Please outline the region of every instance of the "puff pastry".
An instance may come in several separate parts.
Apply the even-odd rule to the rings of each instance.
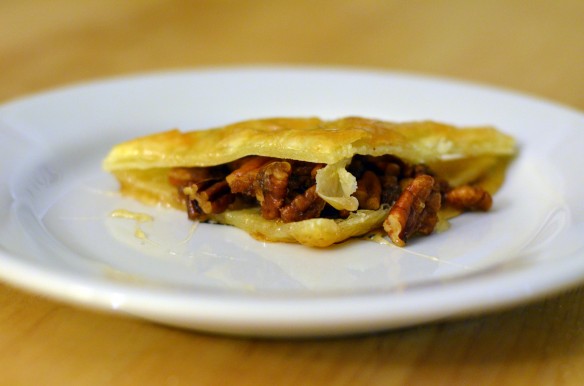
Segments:
[[[431,121],[396,123],[357,117],[328,120],[313,118],[280,118],[251,120],[208,130],[185,132],[174,130],[135,139],[116,145],[103,162],[103,167],[119,180],[122,193],[146,203],[162,205],[187,210],[191,219],[237,226],[259,240],[300,243],[309,246],[324,247],[383,227],[395,244],[402,246],[413,234],[431,234],[441,216],[456,214],[468,210],[488,210],[495,187],[491,186],[494,174],[500,177],[507,162],[517,151],[513,138],[490,127],[459,128]]]

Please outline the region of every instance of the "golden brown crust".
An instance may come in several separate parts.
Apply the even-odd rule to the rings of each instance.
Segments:
[[[348,218],[335,220],[318,218],[288,223],[263,218],[256,209],[234,211],[228,210],[222,213],[208,215],[209,220],[239,227],[258,239],[268,241],[295,242],[311,246],[327,246],[370,231],[381,226],[390,208],[383,206],[377,210],[357,210],[358,200],[351,195],[356,191],[357,180],[345,170],[348,161],[356,154],[379,156],[389,154],[413,164],[428,163],[438,176],[454,185],[464,184],[481,179],[481,183],[489,183],[490,169],[503,170],[496,165],[503,165],[515,152],[515,143],[512,138],[491,128],[460,129],[435,122],[392,123],[362,118],[346,118],[327,122],[316,118],[278,118],[242,122],[216,129],[183,133],[175,130],[136,139],[115,146],[105,160],[103,166],[114,174],[121,184],[121,192],[143,202],[185,209],[184,203],[179,199],[176,188],[168,182],[169,169],[176,167],[211,166],[223,164],[252,155],[304,161],[328,165],[317,172],[315,192],[333,207],[353,212]]]
[[[514,139],[489,127],[460,129],[447,125],[429,121],[404,123],[394,123],[355,117],[324,121],[317,118],[279,118],[246,121],[215,129],[182,133],[177,130],[173,130],[128,141],[114,147],[103,163],[105,170],[142,169],[169,167],[210,166],[230,162],[248,155],[258,155],[278,158],[330,164],[351,158],[355,154],[375,155],[392,154],[410,163],[427,163],[449,158],[489,155],[512,155],[515,150]]]

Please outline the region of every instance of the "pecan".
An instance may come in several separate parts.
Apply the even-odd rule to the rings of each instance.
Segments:
[[[377,175],[371,171],[365,171],[362,177],[357,181],[357,189],[353,195],[356,197],[359,202],[359,208],[364,209],[375,210],[379,209],[381,202],[381,198],[382,188],[381,183]]]
[[[261,213],[264,218],[269,219],[274,219],[279,217],[280,213],[280,209],[283,205],[288,191],[287,189],[288,181],[291,171],[291,166],[289,162],[283,161],[276,161],[268,164],[261,168],[258,173],[254,184],[255,188],[256,199],[261,203]]]
[[[383,172],[385,176],[393,176],[397,177],[400,175],[402,168],[398,163],[394,162],[389,162],[384,165]]]
[[[447,204],[457,209],[464,211],[488,211],[492,205],[492,198],[490,194],[482,188],[473,186],[464,185],[452,189],[445,194],[445,200]]]
[[[371,156],[355,155],[346,169],[358,179],[362,176],[365,171],[369,170],[378,175],[382,175],[390,173],[398,177],[405,165],[401,160],[391,155],[377,156]]]
[[[348,166],[347,166],[346,170],[358,179],[362,176],[365,171],[367,170],[366,159],[364,156],[359,155],[355,155]]]
[[[205,221],[207,217],[199,206],[196,200],[187,199],[186,201],[185,199],[186,204],[188,219],[193,220]]]
[[[215,214],[223,212],[235,199],[235,197],[230,191],[228,184],[223,180],[207,180],[202,182],[194,183],[184,188],[183,187],[183,192],[191,203],[187,205],[187,209],[190,206],[193,212],[201,214]],[[191,211],[189,208],[189,218]]]
[[[319,216],[325,205],[325,201],[316,193],[316,185],[313,185],[302,194],[297,195],[289,204],[281,208],[280,212],[282,220],[286,222],[292,222],[304,220],[317,217]]]
[[[413,165],[406,165],[404,168],[403,173],[403,177],[408,178],[414,178],[418,176],[425,175],[433,176],[433,172],[431,170],[427,165],[423,164],[417,164]]]
[[[399,177],[402,173],[407,167],[401,160],[393,156],[388,155],[373,157],[375,156],[368,156],[367,159],[368,168],[373,171],[374,171],[379,175],[391,175]]]
[[[383,225],[391,240],[398,246],[404,246],[407,239],[414,234],[418,232],[425,234],[431,233],[437,221],[437,211],[440,209],[441,197],[438,186],[433,177],[423,174],[414,178],[405,188],[391,209]]]
[[[277,161],[263,157],[252,157],[239,165],[226,179],[233,193],[242,193],[249,196],[254,196],[260,204],[262,216],[267,219],[281,218],[281,209],[284,205],[288,197],[295,197],[284,212],[286,218],[297,218],[310,215],[297,213],[316,211],[316,208],[306,209],[306,200],[315,201],[310,193],[305,193],[315,181],[316,172],[325,165],[296,161]],[[317,205],[319,214],[322,208]]]
[[[401,188],[399,182],[403,169],[406,167],[404,163],[396,157],[388,155],[382,156],[370,156],[356,155],[346,169],[358,179],[357,192],[353,195],[359,200],[361,208],[376,208],[380,207],[376,203],[366,204],[366,202],[369,197],[372,186],[365,187],[365,184],[376,184],[373,180],[371,172],[376,176],[381,185],[381,191],[379,200],[380,204],[385,203],[393,203],[397,198],[401,192]],[[377,192],[374,200],[377,200]]]
[[[416,232],[422,235],[428,235],[432,233],[435,227],[438,222],[438,211],[440,210],[442,202],[442,196],[439,183],[436,180],[433,186],[432,191],[425,204],[425,207],[420,217],[420,225]]]
[[[237,162],[237,168],[228,175],[226,176],[226,180],[230,187],[233,193],[242,193],[248,195],[255,195],[255,187],[254,185],[258,174],[262,166],[273,160],[265,157],[255,156],[257,157],[249,157],[240,162]]]
[[[292,169],[288,183],[288,187],[289,193],[294,195],[302,193],[315,183],[316,174],[318,170],[325,166],[324,164],[317,164],[313,163],[296,161],[296,162],[291,163]]]
[[[390,204],[394,202],[399,196],[401,192],[401,188],[399,183],[398,176],[394,174],[396,170],[390,166],[396,164],[390,164],[387,168],[385,174],[380,178],[381,182],[382,189],[381,196],[381,203],[385,203]]]
[[[197,167],[185,168],[179,167],[170,169],[168,177],[170,183],[178,187],[180,197],[184,198],[186,204],[188,217],[193,220],[205,220],[207,214],[214,213],[219,213],[225,210],[234,200],[235,196],[230,193],[229,188],[223,179],[227,170],[222,166],[215,167]]]

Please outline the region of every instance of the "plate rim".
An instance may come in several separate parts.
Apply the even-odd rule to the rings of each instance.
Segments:
[[[326,73],[400,78],[412,81],[420,81],[446,84],[456,86],[477,88],[486,91],[505,94],[511,96],[529,100],[535,103],[539,103],[571,113],[584,114],[584,110],[580,110],[576,107],[535,93],[494,84],[470,78],[461,78],[456,76],[402,69],[395,69],[372,66],[363,66],[336,64],[285,64],[265,63],[238,64],[210,65],[181,68],[165,68],[118,74],[114,74],[83,79],[47,87],[34,92],[20,95],[0,101],[0,114],[4,108],[10,108],[21,103],[28,103],[35,98],[44,98],[50,95],[72,91],[78,89],[117,83],[121,81],[135,81],[173,76],[199,75],[208,74],[265,72]]]

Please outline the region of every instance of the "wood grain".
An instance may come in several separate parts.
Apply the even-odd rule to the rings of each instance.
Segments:
[[[0,4],[0,101],[6,101],[48,88],[105,77],[155,70],[262,63],[349,66],[402,71],[452,77],[514,89],[584,110],[584,2],[578,0],[552,1],[374,1],[210,1],[135,0],[131,1],[3,0]],[[243,384],[416,385],[421,384],[444,385],[584,385],[584,287],[546,300],[494,314],[370,335],[320,340],[264,340],[223,337],[175,329],[121,316],[97,313],[58,303],[0,284],[0,385],[129,385],[138,384],[193,385]]]

